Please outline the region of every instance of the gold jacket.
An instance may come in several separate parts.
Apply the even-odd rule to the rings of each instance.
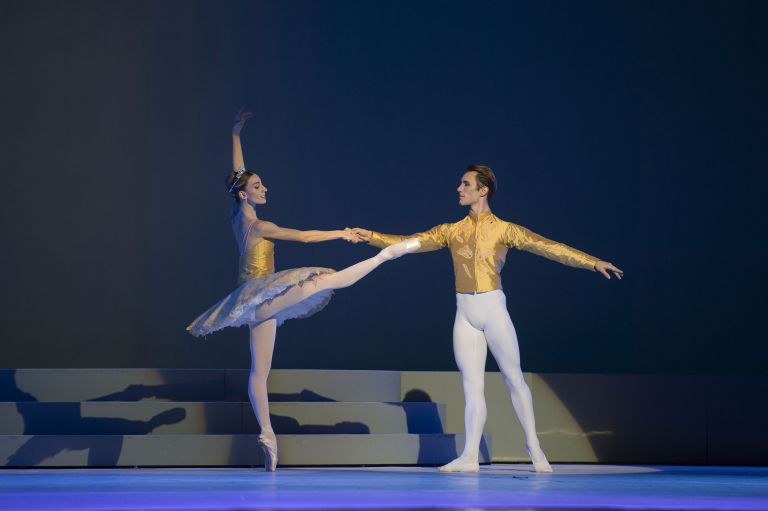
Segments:
[[[420,240],[421,246],[418,252],[429,252],[449,246],[453,262],[457,293],[478,293],[501,289],[500,273],[504,265],[508,248],[512,247],[539,255],[573,267],[594,270],[599,259],[564,244],[547,239],[519,225],[501,220],[489,211],[478,215],[471,211],[466,217],[455,223],[441,224],[427,231],[406,236],[384,234],[373,231],[369,244],[382,248],[405,239],[414,237]]]

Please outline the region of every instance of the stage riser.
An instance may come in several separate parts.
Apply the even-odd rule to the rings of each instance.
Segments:
[[[557,374],[523,373],[532,394],[539,438],[551,462],[570,462],[702,464],[742,464],[763,465],[768,457],[768,409],[760,398],[768,393],[768,376]],[[186,419],[178,425],[205,424],[206,431],[255,432],[252,413],[245,413],[247,370],[149,369],[0,369],[0,401],[25,402],[88,401],[102,396],[104,404],[128,401],[184,407],[186,402],[214,401],[223,404],[240,404],[243,430],[230,430],[232,419],[222,417],[226,414],[187,411]],[[292,416],[278,409],[276,399],[320,402],[336,399],[340,401],[419,402],[445,403],[443,431],[462,432],[464,427],[464,403],[461,377],[457,372],[411,371],[399,372],[355,371],[273,370],[270,377],[272,406],[276,416]],[[496,461],[527,461],[524,436],[509,398],[509,389],[499,373],[488,373],[484,382],[489,414],[484,431],[494,437],[494,457]],[[320,420],[309,416],[295,417],[299,425],[329,426],[344,422],[358,422],[369,425],[372,433],[383,432],[374,420],[338,415]],[[156,414],[126,415],[115,412],[114,417],[146,421]],[[16,414],[13,432],[24,432]],[[163,426],[154,433],[170,431],[171,426]],[[63,416],[48,420],[65,424]],[[288,423],[275,421],[279,429]]]
[[[138,401],[148,399],[166,401],[248,401],[248,370],[149,369],[0,369],[0,401],[18,402],[23,401],[61,402],[98,401]],[[295,401],[396,402],[400,400],[400,373],[394,371],[271,370],[268,388],[271,401]]]
[[[218,434],[258,433],[259,429],[250,403],[224,402],[199,403],[143,401],[131,402],[42,403],[36,402],[0,403],[0,435],[69,435]],[[445,406],[437,403],[365,403],[351,402],[281,403],[271,403],[271,421],[277,434],[385,434],[390,433],[439,434],[445,431]]]
[[[262,453],[256,442],[259,429],[248,398],[248,370],[146,369],[19,369],[0,371],[0,414],[0,463],[5,466],[223,466],[263,464]],[[385,371],[272,370],[269,379],[271,421],[278,436],[282,465],[331,465],[444,464],[457,457],[463,446],[463,436],[445,434],[446,405],[431,402],[421,393],[410,394],[401,403],[401,372]],[[483,461],[490,462],[490,439],[483,439]]]
[[[5,460],[4,466],[67,467],[197,466],[257,466],[263,464],[263,456],[255,435],[135,435],[117,436],[101,435],[55,436],[39,435],[35,436],[0,436],[0,460]],[[439,465],[451,461],[463,450],[464,435],[282,435],[278,437],[281,466],[384,465]],[[484,437],[481,446],[481,463],[490,462],[490,438]]]

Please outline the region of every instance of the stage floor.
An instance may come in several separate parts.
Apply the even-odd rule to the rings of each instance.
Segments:
[[[276,474],[257,469],[148,468],[144,469],[38,469],[0,471],[0,510],[235,510],[258,509],[498,509],[615,509],[768,510],[768,468],[742,467],[620,466],[596,465],[554,465],[555,474],[535,474],[529,464],[495,464],[481,468],[480,474],[442,474],[431,468],[392,467],[364,468],[281,468]]]

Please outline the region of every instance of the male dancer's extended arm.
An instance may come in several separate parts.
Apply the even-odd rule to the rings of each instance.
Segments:
[[[610,263],[602,260],[565,244],[551,240],[537,234],[522,226],[509,222],[503,236],[503,242],[508,246],[533,253],[572,267],[598,271],[610,280],[609,269],[621,280],[623,272]]]
[[[363,240],[376,247],[380,248],[384,248],[395,243],[402,241],[408,238],[416,238],[420,241],[421,247],[415,252],[425,252],[437,250],[447,246],[447,234],[448,224],[442,224],[432,228],[427,231],[405,236],[401,235],[385,234],[360,228],[353,229],[353,232],[359,235]]]

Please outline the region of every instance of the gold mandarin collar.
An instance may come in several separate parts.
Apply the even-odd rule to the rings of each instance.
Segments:
[[[492,210],[488,210],[481,213],[476,213],[470,209],[468,214],[469,218],[475,222],[479,222],[487,219],[493,216]]]

